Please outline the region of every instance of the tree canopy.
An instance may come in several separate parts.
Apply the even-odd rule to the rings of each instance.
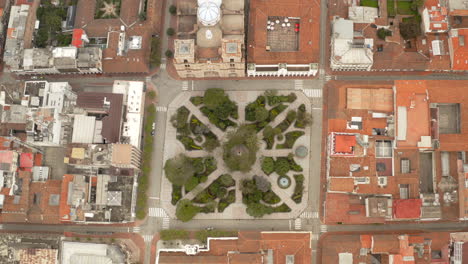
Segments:
[[[243,125],[238,128],[237,131],[227,134],[228,141],[224,144],[223,149],[223,158],[228,168],[234,171],[240,171],[245,172],[249,171],[256,160],[256,154],[258,150],[258,140],[255,128],[247,125]]]
[[[170,182],[177,186],[183,186],[195,173],[195,169],[190,158],[182,154],[180,154],[173,158],[166,161],[164,168],[167,177]]]

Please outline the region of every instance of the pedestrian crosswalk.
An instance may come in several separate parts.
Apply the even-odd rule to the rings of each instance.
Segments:
[[[326,75],[325,78],[326,81],[330,81],[332,78],[332,76],[328,75]]]
[[[319,216],[318,212],[312,212],[307,211],[303,212],[300,216],[301,218],[308,219],[315,219],[319,218]]]
[[[183,91],[187,91],[189,86],[189,82],[187,81],[183,81],[182,84],[182,89]]]
[[[166,217],[164,217],[163,220],[162,224],[162,228],[163,230],[171,228],[170,227],[170,218]]]
[[[141,228],[138,226],[136,226],[132,228],[132,231],[135,233],[137,233],[141,231]]]
[[[294,226],[295,230],[300,230],[301,228],[302,223],[301,218],[296,218],[294,222]]]
[[[167,112],[167,107],[161,106],[157,106],[156,109],[157,112]]]
[[[151,242],[153,237],[152,235],[143,235],[143,238],[146,243]]]
[[[319,238],[319,234],[312,234],[311,240],[312,239],[313,241],[317,241]]]
[[[320,231],[323,233],[327,232],[327,226],[325,225],[321,225],[320,227]]]
[[[307,96],[313,98],[321,98],[322,96],[322,90],[320,89],[303,89],[303,91],[306,95]]]
[[[152,217],[157,217],[162,218],[167,217],[167,215],[163,208],[157,208],[151,207],[153,208],[149,208],[149,216]]]
[[[166,69],[166,63],[164,62],[160,64],[160,69],[163,69],[161,70]]]
[[[297,90],[302,90],[304,86],[303,84],[303,80],[294,80],[294,88]]]

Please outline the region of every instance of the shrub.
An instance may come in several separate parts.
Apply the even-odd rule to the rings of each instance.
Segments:
[[[175,34],[175,30],[173,28],[169,28],[166,30],[166,34],[169,36],[173,36]]]
[[[210,194],[210,195],[216,197],[218,192],[219,192],[220,187],[221,188],[220,184],[216,181],[215,181],[209,185],[208,190]]]
[[[165,55],[167,58],[172,58],[174,54],[173,55],[173,51],[169,50],[166,50]]]
[[[200,203],[204,204],[213,201],[215,199],[205,188],[205,190],[199,193],[193,200],[194,202],[199,203]]]
[[[262,165],[261,166],[262,170],[266,175],[270,175],[275,169],[275,163],[273,158],[271,157],[264,157],[262,161]]]
[[[294,178],[296,183],[292,197],[291,197],[293,201],[297,203],[301,203],[303,194],[304,186],[304,176],[301,174],[297,174],[299,175],[294,175]]]
[[[172,196],[171,203],[172,205],[176,205],[178,201],[182,198],[182,186],[172,185]]]
[[[275,108],[270,109],[269,114],[269,119],[267,120],[271,121],[269,122],[274,121],[274,120],[279,114],[287,108],[287,106],[283,104],[280,104],[274,107]]]
[[[285,175],[290,169],[289,161],[287,159],[283,158],[277,158],[276,162],[275,163],[275,172],[279,175]]]
[[[230,187],[235,185],[235,182],[231,175],[227,174],[224,174],[220,176],[218,180],[219,180],[220,184],[225,187]]]
[[[159,234],[160,234],[160,239],[165,241],[172,240],[189,239],[190,237],[190,236],[189,232],[185,230],[175,229],[169,229],[167,230],[161,230]]]
[[[284,144],[280,144],[275,147],[278,149],[291,149],[294,145],[297,139],[305,134],[303,131],[293,131],[286,133],[286,140]]]
[[[201,242],[206,244],[208,236],[209,237],[237,237],[237,231],[232,231],[214,230],[200,230],[195,233],[195,238]]]
[[[200,212],[200,208],[196,206],[195,207],[191,201],[186,199],[182,199],[177,205],[176,212],[176,217],[183,222],[185,222],[189,221],[194,218],[196,214]]]
[[[205,141],[202,146],[206,151],[211,152],[215,149],[220,146],[220,143],[218,139],[217,138],[213,138],[209,137],[211,138],[206,138]]]
[[[210,174],[217,169],[216,160],[212,157],[208,157],[204,159],[205,170],[205,174],[208,175]]]
[[[205,206],[200,208],[200,212],[205,213],[211,213],[215,212],[215,210],[217,207],[217,203],[216,201],[212,201],[208,203]]]
[[[199,183],[199,181],[197,177],[192,176],[185,184],[185,191],[188,192],[189,192],[195,188]]]
[[[297,115],[296,111],[292,110],[290,110],[287,114],[287,118],[286,116],[287,121],[291,123],[296,119],[296,115]]]
[[[286,204],[284,203],[280,205],[280,206],[272,208],[273,212],[290,212],[291,210],[291,208]]]
[[[266,192],[270,190],[271,188],[271,184],[266,178],[259,176],[256,175],[253,177],[257,188],[259,190],[262,192]]]
[[[160,39],[156,37],[152,37],[151,41],[151,45],[150,62],[151,67],[156,67],[160,66],[161,60],[161,56]]]
[[[171,15],[176,15],[177,11],[177,7],[175,5],[171,5],[169,8],[169,11]]]
[[[156,92],[153,90],[149,91],[145,94],[152,100],[154,100],[156,97]]]
[[[270,190],[264,193],[263,194],[262,200],[267,203],[270,204],[276,204],[280,202],[281,200],[282,199],[271,190]]]
[[[264,205],[260,203],[252,203],[248,205],[246,210],[247,214],[256,218],[258,218],[262,217],[266,214],[270,214],[273,212],[273,208]]]
[[[180,154],[173,158],[166,161],[164,168],[165,173],[167,178],[171,183],[175,185],[182,186],[193,176],[195,172],[195,168],[193,167],[192,162],[188,157],[182,154]]]
[[[269,112],[263,107],[257,107],[255,111],[255,118],[257,122],[262,122],[266,120],[269,116]]]
[[[199,105],[203,104],[203,97],[201,96],[194,96],[190,98],[190,100],[195,106],[199,106]]]
[[[393,33],[389,30],[384,28],[379,28],[377,31],[377,35],[379,39],[384,40],[387,36],[391,36],[392,34]]]

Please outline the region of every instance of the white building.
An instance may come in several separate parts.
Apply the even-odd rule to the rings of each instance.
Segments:
[[[123,127],[122,136],[128,140],[127,144],[128,143],[140,149],[141,139],[141,134],[143,122],[144,106],[144,82],[134,81],[115,81],[113,87],[113,93],[124,94],[124,103],[126,107],[125,120]]]
[[[331,53],[330,63],[332,70],[342,71],[351,70],[365,70],[369,71],[373,64],[373,39],[368,39],[358,35],[354,30],[354,25],[353,21],[340,18],[335,18],[332,25],[332,30]]]

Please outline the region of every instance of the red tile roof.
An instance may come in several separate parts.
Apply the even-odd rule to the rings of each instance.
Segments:
[[[440,0],[426,0],[425,3],[425,8],[427,8],[429,16],[429,23],[430,21],[429,28],[430,30],[436,32],[444,31],[448,30],[447,8],[442,6],[442,8],[439,1]]]
[[[13,163],[14,152],[10,150],[6,150],[4,151],[0,151],[0,163],[4,163],[9,164]]]
[[[320,1],[314,0],[271,0],[267,1],[259,0],[252,0],[250,4],[249,29],[247,51],[247,61],[258,64],[266,64],[287,63],[302,64],[316,62],[318,61],[319,41],[320,5]],[[299,50],[291,52],[274,52],[266,50],[267,42],[267,31],[266,26],[269,16],[292,17],[300,17]]]
[[[370,249],[372,246],[372,236],[370,235],[361,235],[360,238],[361,243],[361,247],[364,248]]]
[[[20,158],[20,167],[23,168],[32,168],[33,166],[34,154],[32,153],[21,153]]]
[[[353,148],[356,144],[356,139],[355,135],[343,135],[337,134],[339,135],[335,135],[335,142],[334,151],[337,153],[343,153],[352,154],[353,152]]]
[[[393,201],[393,206],[394,218],[399,219],[416,219],[420,218],[421,214],[422,199],[398,199]]]
[[[453,29],[450,33],[450,40],[449,44],[451,44],[451,51],[450,49],[451,54],[452,70],[468,70],[468,28],[463,29]]]
[[[84,32],[84,30],[79,28],[77,29],[73,29],[72,40],[72,45],[78,48],[79,48],[83,47],[83,43],[82,36]]]

